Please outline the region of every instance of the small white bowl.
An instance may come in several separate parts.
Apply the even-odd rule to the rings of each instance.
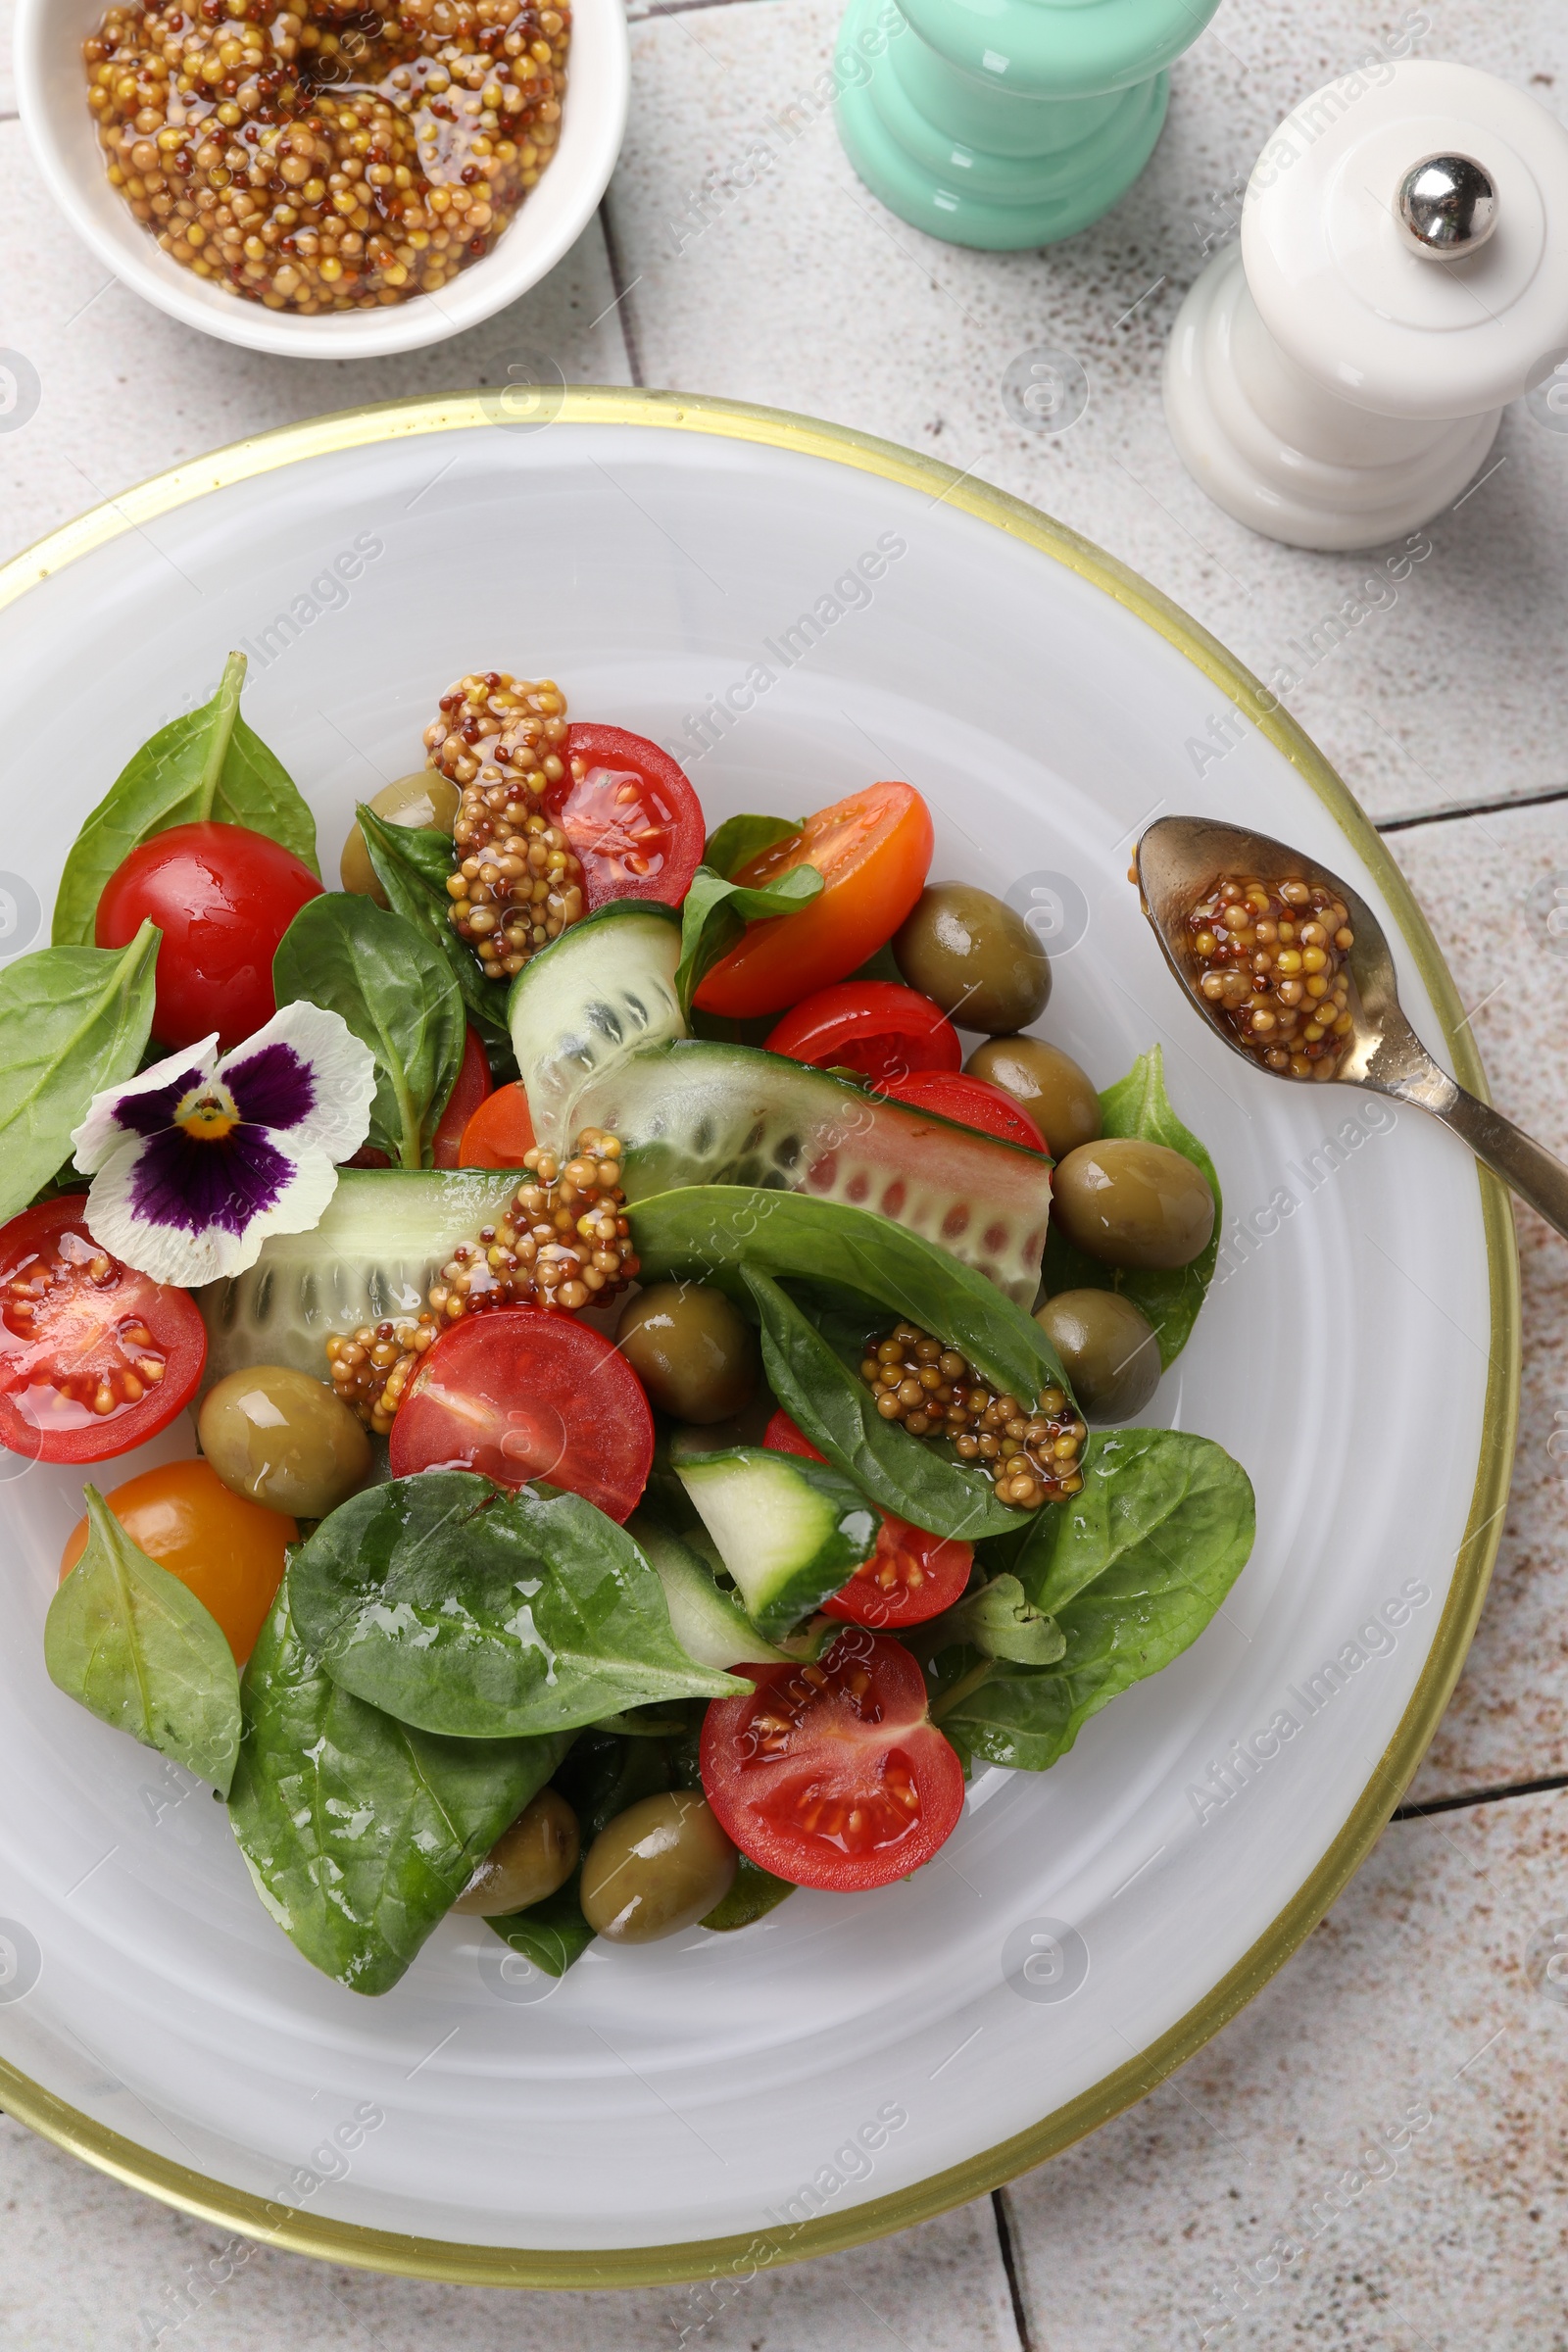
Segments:
[[[476,325],[523,295],[558,263],[585,228],[604,194],[622,143],[628,103],[629,50],[623,0],[574,0],[567,89],[557,154],[492,252],[449,280],[436,299],[420,294],[394,306],[305,318],[221,292],[166,254],[108,181],[106,159],[90,110],[80,46],[103,19],[105,0],[17,0],[14,56],[19,110],[37,164],[57,203],[87,245],[121,280],[176,319],[229,342],[284,356],[328,360],[384,356],[435,343]]]

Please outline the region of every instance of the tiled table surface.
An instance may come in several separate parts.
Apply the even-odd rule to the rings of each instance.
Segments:
[[[1432,555],[1310,666],[1296,648],[1369,576],[1366,562],[1278,549],[1229,522],[1188,481],[1164,434],[1156,379],[1170,319],[1266,131],[1287,108],[1419,15],[1418,55],[1465,59],[1568,108],[1568,11],[1561,0],[1436,0],[1408,13],[1333,0],[1230,0],[1176,72],[1169,126],[1143,183],[1095,230],[1051,254],[987,258],[939,247],[887,217],[853,177],[808,85],[829,55],[836,0],[634,0],[632,129],[603,216],[548,282],[512,312],[446,347],[376,365],[296,367],[192,337],[105,279],[46,202],[12,112],[5,0],[0,4],[0,341],[38,368],[43,396],[25,430],[0,437],[0,555],[175,460],[298,416],[404,394],[504,381],[514,362],[553,358],[568,380],[670,385],[813,412],[932,452],[1042,506],[1143,569],[1265,677],[1281,662],[1304,675],[1287,699],[1389,834],[1449,958],[1500,1102],[1556,1151],[1568,1151],[1568,964],[1544,952],[1523,902],[1542,877],[1568,872],[1568,439],[1523,407],[1509,413],[1484,481],[1431,528]],[[215,2232],[104,2180],[8,2123],[0,2124],[0,2344],[40,2352],[147,2342],[177,2319],[182,2352],[567,2348],[918,2346],[1101,2352],[1219,2342],[1243,2352],[1341,2342],[1373,2352],[1557,2352],[1568,2343],[1568,2205],[1560,2120],[1568,2075],[1568,2012],[1544,1992],[1531,1941],[1568,1909],[1568,1794],[1528,1786],[1568,1778],[1568,1557],[1561,1457],[1568,1453],[1568,1250],[1524,1213],[1525,1382],[1521,1443],[1497,1573],[1462,1683],[1410,1796],[1443,1809],[1397,1822],[1309,1944],[1228,2030],[1146,2102],[1008,2191],[889,2242],[755,2281],[727,2307],[686,2289],[532,2297],[407,2284],[263,2252],[214,2291]],[[1055,439],[1015,423],[999,392],[1008,362],[1039,345],[1076,355],[1091,383],[1087,414]]]

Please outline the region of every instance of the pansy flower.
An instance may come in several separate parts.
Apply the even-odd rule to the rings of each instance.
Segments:
[[[219,1056],[217,1034],[93,1098],[86,1119],[73,1134],[76,1169],[93,1177],[85,1220],[94,1239],[119,1259],[163,1283],[194,1287],[238,1274],[254,1264],[269,1234],[307,1232],[318,1224],[336,1189],[339,1163],[366,1142],[376,1082],[374,1056],[336,1013],[297,1001],[228,1054]]]

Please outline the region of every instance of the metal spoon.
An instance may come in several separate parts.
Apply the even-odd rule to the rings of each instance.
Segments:
[[[1348,954],[1353,1030],[1332,1081],[1366,1088],[1427,1111],[1452,1130],[1487,1166],[1561,1234],[1568,1238],[1568,1168],[1498,1112],[1473,1097],[1443,1071],[1414,1033],[1398,1002],[1393,959],[1381,925],[1363,899],[1338,875],[1289,846],[1244,828],[1201,817],[1167,816],[1151,823],[1140,839],[1135,861],[1143,905],[1171,970],[1207,1024],[1255,1070],[1297,1086],[1313,1084],[1270,1068],[1241,1040],[1200,991],[1199,970],[1185,944],[1187,917],[1216,879],[1233,876],[1298,880],[1329,889],[1347,906],[1355,941]]]

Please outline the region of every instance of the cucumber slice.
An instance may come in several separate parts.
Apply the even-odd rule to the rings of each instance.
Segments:
[[[674,984],[681,947],[681,917],[675,909],[653,900],[614,900],[564,933],[516,975],[508,1004],[509,1028],[538,1142],[558,1152],[569,1151],[581,1127],[594,1121],[573,1107],[584,1087],[603,1080],[630,1054],[686,1037],[687,1031]]]
[[[237,1277],[211,1284],[196,1294],[210,1337],[203,1391],[229,1372],[261,1363],[289,1365],[320,1379],[326,1378],[325,1339],[390,1317],[417,1315],[429,1287],[456,1245],[501,1217],[516,1193],[520,1170],[418,1170],[343,1168],[332,1200],[313,1232],[269,1237],[255,1265]]]
[[[630,1531],[661,1579],[675,1639],[695,1664],[727,1670],[747,1663],[789,1664],[788,1655],[760,1637],[734,1596],[720,1588],[707,1562],[687,1543],[655,1520],[639,1512],[629,1523]]]
[[[1036,1301],[1050,1210],[1050,1162],[1040,1154],[862,1091],[858,1085],[758,1049],[692,1040],[628,1056],[594,1073],[573,1099],[572,1121],[609,1129],[622,1138],[625,1192],[631,1203],[692,1185],[727,1185],[783,1190],[871,1210],[923,1237],[979,1273],[1028,1311]]]
[[[677,1472],[740,1592],[754,1626],[766,1639],[780,1638],[831,1594],[875,1548],[882,1522],[881,1515],[840,1471],[808,1459],[751,1446],[686,1458]]]

